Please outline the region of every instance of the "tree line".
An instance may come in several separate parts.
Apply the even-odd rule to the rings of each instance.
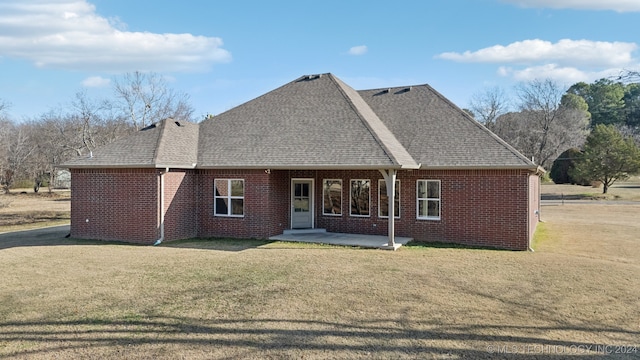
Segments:
[[[640,172],[640,89],[640,75],[636,72],[627,72],[616,79],[600,79],[592,83],[579,82],[565,89],[553,80],[536,80],[519,84],[508,92],[498,87],[489,88],[474,94],[466,111],[472,116],[537,164],[550,171],[552,179],[558,183],[567,183],[589,184],[595,181],[602,183],[604,194],[614,182]]]
[[[613,182],[640,171],[640,160],[637,154],[637,146],[640,142],[640,76],[638,72],[627,71],[617,79],[601,79],[591,83],[579,82],[566,89],[552,80],[536,80],[519,84],[509,91],[497,87],[489,88],[474,94],[466,111],[520,152],[554,174],[554,163],[566,182],[587,183],[596,180],[604,183],[604,193]],[[57,165],[75,156],[87,155],[96,147],[110,143],[161,119],[170,118],[186,121],[194,121],[193,111],[188,94],[174,91],[160,74],[135,72],[114,78],[112,82],[112,97],[104,99],[91,98],[81,90],[65,105],[32,118],[17,122],[9,117],[10,104],[4,99],[0,99],[0,189],[7,191],[18,181],[27,180],[34,183],[36,192],[42,183],[54,184]],[[603,154],[594,151],[598,146]]]
[[[188,94],[175,91],[169,87],[163,76],[155,73],[133,72],[114,78],[112,82],[112,97],[102,99],[92,98],[82,91],[76,93],[69,103],[35,117],[18,122],[10,118],[10,103],[5,99],[0,99],[0,190],[8,191],[18,181],[26,180],[34,184],[34,190],[38,190],[41,184],[49,184],[49,189],[55,181],[57,165],[76,156],[88,155],[94,148],[107,144],[164,118],[172,118],[185,121],[193,121],[194,110]]]

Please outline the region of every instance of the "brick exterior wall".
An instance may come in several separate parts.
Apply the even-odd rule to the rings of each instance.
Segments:
[[[412,237],[418,241],[432,241],[487,246],[516,250],[527,250],[529,242],[529,232],[535,230],[535,224],[529,224],[529,181],[534,181],[527,171],[515,170],[478,170],[434,171],[414,170],[412,171],[399,171],[397,178],[400,183],[400,218],[396,218],[395,223],[396,236]],[[316,186],[316,227],[325,228],[331,232],[336,232],[387,235],[388,219],[378,217],[378,181],[383,176],[377,171],[322,171],[317,173]],[[417,220],[416,188],[418,180],[441,180],[441,220]],[[371,217],[353,217],[349,215],[349,188],[351,179],[371,179]],[[342,179],[343,185],[342,216],[322,215],[322,179]]]
[[[198,236],[203,237],[265,238],[278,234],[288,227],[289,191],[288,179],[285,172],[275,172],[268,174],[263,170],[201,170],[199,174],[198,199],[198,211],[199,231]],[[238,217],[215,216],[213,203],[214,193],[214,179],[244,179],[244,216]]]
[[[378,217],[378,181],[383,176],[377,171],[336,170],[331,171],[273,170],[269,172],[260,170],[205,170],[171,171],[165,175],[165,240],[200,237],[268,238],[290,228],[291,196],[291,178],[314,179],[314,226],[334,232],[387,235],[388,218]],[[523,170],[455,170],[442,171],[410,170],[397,172],[400,183],[400,218],[395,221],[396,235],[411,237],[419,241],[433,241],[488,246],[516,250],[527,250],[539,217],[535,213],[539,206],[539,177]],[[74,237],[150,243],[159,237],[159,170],[91,170],[73,169],[72,174],[72,233]],[[244,217],[214,216],[214,179],[244,179]],[[416,189],[418,180],[439,180],[441,184],[441,220],[417,220]],[[350,179],[371,179],[370,217],[355,217],[349,215]],[[323,215],[323,179],[342,179],[342,216]]]
[[[198,236],[197,201],[197,176],[195,170],[172,170],[164,174],[164,188],[165,192],[164,205],[165,212],[164,221],[164,229],[165,241],[169,241],[188,238],[192,238]]]
[[[152,169],[71,169],[72,178],[71,189],[71,236],[77,238],[125,241],[137,243],[152,243],[160,237],[159,226],[159,210],[158,203],[159,183],[158,170]]]

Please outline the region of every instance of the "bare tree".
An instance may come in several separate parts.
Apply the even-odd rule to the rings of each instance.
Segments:
[[[549,168],[556,157],[563,151],[569,148],[582,146],[587,135],[589,123],[589,114],[586,110],[586,105],[582,98],[565,96],[564,91],[558,84],[550,80],[536,80],[532,82],[521,84],[515,88],[520,102],[519,105],[520,111],[516,113],[511,113],[498,117],[493,130],[500,136],[525,155],[544,167]]]
[[[495,86],[473,94],[469,104],[469,108],[477,120],[488,128],[492,129],[497,118],[507,112],[509,105],[509,101],[508,97],[503,89]]]
[[[625,69],[620,72],[618,76],[613,77],[612,80],[624,82],[622,83],[631,83],[640,82],[640,72],[639,70],[635,70]]]
[[[79,92],[68,106],[44,114],[28,123],[31,127],[31,137],[37,146],[32,158],[33,166],[33,178],[37,186],[39,179],[48,178],[50,185],[55,182],[58,164],[77,156],[85,156],[91,153],[95,148],[112,142],[132,132],[134,128],[127,123],[125,119],[116,112],[110,101],[90,99],[85,92]]]
[[[3,187],[4,191],[8,193],[15,180],[19,179],[28,178],[31,169],[28,168],[28,163],[35,149],[34,143],[30,141],[28,131],[24,125],[12,125],[9,129],[6,148],[5,159],[0,178],[0,185]]]
[[[172,118],[178,120],[191,121],[194,110],[190,104],[189,96],[185,93],[178,93],[167,86],[166,82],[162,76],[155,73],[144,73],[137,71],[133,73],[128,73],[119,78],[114,81],[114,90],[120,108],[136,129],[143,128],[152,123],[167,118]]]
[[[4,118],[4,112],[9,108],[10,104],[6,101],[2,99],[0,99],[0,118]]]

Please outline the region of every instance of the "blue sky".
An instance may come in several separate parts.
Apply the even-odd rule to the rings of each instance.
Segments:
[[[70,102],[78,91],[84,90],[92,97],[105,97],[111,95],[109,86],[115,76],[132,71],[153,71],[166,77],[173,89],[189,94],[198,117],[223,112],[303,75],[331,72],[356,89],[364,89],[428,83],[459,106],[466,107],[472,95],[495,85],[509,89],[517,82],[548,78],[568,86],[579,81],[589,82],[617,74],[623,69],[640,70],[639,32],[640,0],[413,0],[395,1],[361,0],[227,1],[197,0],[167,1],[141,0],[0,0],[0,99],[12,104],[7,113],[15,120],[32,118]]]

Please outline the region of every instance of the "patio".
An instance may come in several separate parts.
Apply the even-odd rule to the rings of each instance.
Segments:
[[[345,246],[353,246],[367,248],[374,248],[390,250],[395,250],[413,240],[413,238],[405,237],[395,237],[395,242],[394,246],[388,246],[388,236],[367,235],[357,234],[335,233],[328,232],[324,229],[303,229],[301,230],[285,230],[283,234],[270,237],[269,240],[274,240],[298,242],[318,243]]]

